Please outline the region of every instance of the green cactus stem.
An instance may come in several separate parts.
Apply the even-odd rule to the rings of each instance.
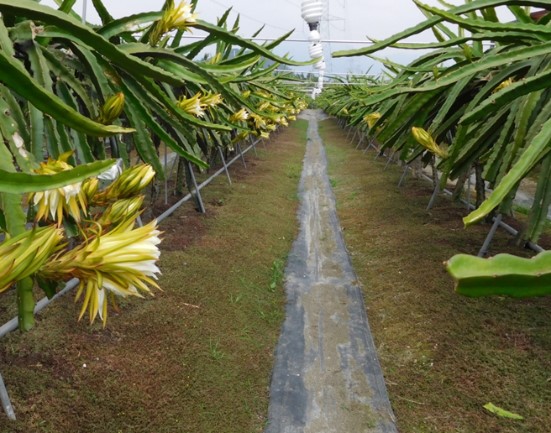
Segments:
[[[522,298],[551,295],[551,251],[545,251],[530,259],[522,258],[508,254],[500,254],[488,259],[462,254],[456,255],[445,263],[447,270],[456,282],[455,290],[460,294],[471,297],[476,297],[498,295]]]

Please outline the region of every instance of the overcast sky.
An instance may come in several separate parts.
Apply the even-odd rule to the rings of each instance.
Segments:
[[[321,29],[323,39],[328,40],[366,41],[366,36],[376,39],[382,39],[422,21],[424,17],[411,0],[324,0],[326,12]],[[278,37],[290,30],[295,30],[291,38],[300,39],[308,38],[308,28],[300,16],[300,0],[199,0],[196,11],[201,19],[214,23],[228,8],[233,6],[232,16],[241,15],[239,35],[250,36],[264,24],[266,29],[260,35],[267,38]],[[328,64],[327,72],[343,72],[364,73],[373,62],[363,57],[329,60],[330,52],[338,50],[360,48],[363,43],[334,43],[324,43],[325,57]],[[114,17],[120,17],[143,11],[159,10],[163,6],[164,0],[104,0],[104,4]],[[295,60],[308,60],[308,42],[287,42],[278,50],[278,54],[290,53]],[[379,56],[389,58],[400,63],[407,63],[421,54],[417,52],[404,52],[400,50],[387,50]],[[89,21],[100,22],[89,0],[87,15]],[[416,41],[428,41],[433,39],[430,32],[416,37]],[[83,8],[83,0],[78,0],[74,9],[80,14]],[[423,0],[427,4],[438,6],[438,0]],[[42,4],[55,5],[54,0],[42,0]],[[460,0],[448,0],[448,2],[459,5],[465,3]],[[375,65],[370,72],[378,73],[381,69]]]

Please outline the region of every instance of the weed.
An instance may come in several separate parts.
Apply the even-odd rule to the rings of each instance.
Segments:
[[[300,163],[296,163],[292,164],[289,164],[286,168],[286,176],[292,179],[299,179],[301,176],[302,168],[302,164]]]
[[[528,215],[530,210],[527,208],[523,206],[514,204],[513,207],[513,211],[516,212],[517,212],[523,215]]]
[[[240,302],[243,298],[244,295],[241,293],[237,293],[239,294],[230,294],[230,301],[232,304],[236,304]]]
[[[225,358],[226,355],[224,353],[220,348],[220,341],[218,340],[209,339],[209,351],[210,357],[214,360],[219,361]]]
[[[283,278],[284,274],[284,261],[280,259],[277,259],[273,261],[271,268],[270,284],[269,287],[271,291],[274,291],[279,284]]]

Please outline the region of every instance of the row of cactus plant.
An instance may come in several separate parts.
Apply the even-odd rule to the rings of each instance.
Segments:
[[[548,29],[551,14],[531,14],[531,7],[551,9],[551,1],[526,1],[482,0],[466,1],[463,5],[438,8],[413,0],[427,19],[417,25],[359,50],[335,52],[334,56],[372,55],[385,48],[424,49],[430,50],[405,67],[381,58],[386,67],[385,75],[364,85],[339,86],[326,90],[320,101],[328,112],[341,118],[381,145],[381,150],[389,149],[407,164],[419,158],[426,164],[435,164],[441,173],[440,186],[446,186],[449,180],[455,181],[454,197],[459,199],[472,172],[477,178],[476,209],[463,219],[466,226],[476,223],[496,213],[511,214],[513,207],[513,199],[521,181],[537,168],[539,172],[536,192],[526,225],[520,235],[519,242],[537,242],[545,226],[551,197],[551,155],[550,151],[551,123],[549,119],[551,100],[548,77],[551,58],[551,34]],[[488,262],[481,260],[453,259],[447,264],[451,274],[458,282],[458,289],[462,294],[465,280],[478,270],[489,278],[491,268],[501,277],[491,282],[488,278],[469,279],[469,295],[500,293],[497,282],[516,281],[519,295],[550,294],[550,289],[542,278],[533,278],[531,285],[541,285],[541,290],[523,290],[524,280],[518,278],[518,270],[511,267],[509,276],[502,275],[501,259]],[[534,267],[519,259],[514,262],[517,269],[529,268],[537,275],[544,275],[548,270],[547,260],[538,258]],[[409,43],[402,40],[430,29],[437,39],[435,43]],[[499,8],[506,8],[516,19],[511,22],[499,22]],[[487,197],[485,185],[489,185],[491,191]],[[504,288],[502,293],[511,295],[511,290]]]
[[[81,318],[88,309],[90,320],[107,318],[107,300],[114,296],[140,296],[156,286],[159,233],[155,222],[136,228],[143,201],[142,190],[155,176],[161,180],[167,175],[159,156],[159,143],[164,143],[181,159],[204,169],[221,147],[226,151],[251,134],[265,138],[278,127],[292,121],[307,104],[283,84],[285,76],[274,72],[280,64],[303,64],[272,52],[288,35],[262,46],[238,35],[239,19],[229,25],[229,10],[214,25],[201,20],[195,12],[196,2],[166,0],[162,9],[114,19],[101,0],[92,2],[102,22],[99,26],[85,22],[73,9],[75,0],[59,0],[57,10],[31,0],[0,0],[0,137],[0,226],[4,239],[0,244],[1,257],[0,292],[16,285],[20,328],[27,331],[34,325],[34,288],[37,284],[49,297],[55,294],[60,282],[76,277],[80,280],[77,296],[82,299]],[[185,44],[184,32],[199,29],[207,35],[201,40]],[[207,47],[215,52],[210,58],[198,59]],[[130,156],[137,155],[142,163],[134,167]]]

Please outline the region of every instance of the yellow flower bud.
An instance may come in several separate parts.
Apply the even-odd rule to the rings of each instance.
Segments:
[[[234,139],[232,139],[231,143],[234,144],[241,141],[245,140],[250,135],[248,131],[240,131],[242,132],[238,133]],[[234,149],[229,149],[232,150]]]
[[[222,59],[222,57],[221,53],[216,53],[213,57],[209,59],[208,63],[211,64],[215,64],[219,63]]]
[[[260,104],[259,103],[258,107],[257,107],[259,111],[263,111],[267,110],[270,106],[270,103],[268,102],[264,102]]]
[[[200,98],[201,100],[201,104],[207,107],[211,108],[223,102],[223,100],[220,94],[214,93],[207,93]]]
[[[86,180],[82,183],[81,190],[88,204],[89,203],[93,202],[93,199],[98,190],[99,185],[99,181],[98,179],[94,177],[95,178],[90,178]]]
[[[102,226],[108,226],[115,225],[123,221],[130,219],[136,219],[139,213],[145,196],[141,195],[132,198],[117,200],[108,207],[96,222]]]
[[[377,121],[381,118],[381,114],[378,112],[373,112],[375,113],[371,113],[364,116],[364,120],[368,125],[370,129],[373,128],[373,127]]]
[[[151,181],[155,175],[155,172],[149,164],[141,164],[129,168],[123,171],[119,177],[103,191],[97,195],[96,199],[101,202],[126,198],[130,198],[140,193]]]
[[[63,238],[62,230],[52,226],[48,226],[34,229],[23,233],[15,237],[3,241],[0,245],[0,292],[4,291],[14,283],[30,276],[37,272],[38,270],[55,251]]]
[[[425,148],[437,156],[444,159],[448,157],[448,154],[446,150],[437,144],[428,131],[418,127],[413,127],[412,132],[414,139]]]
[[[120,116],[123,111],[124,107],[125,99],[124,93],[120,92],[114,95],[113,95],[106,100],[104,104],[100,109],[100,114],[97,119],[98,123],[109,125]]]
[[[495,93],[503,89],[508,87],[514,83],[514,79],[512,77],[500,83],[497,87],[493,89],[492,93]]]
[[[256,129],[260,129],[265,127],[266,126],[266,122],[264,118],[254,113],[251,113],[248,120],[249,124],[254,125],[255,130]]]

